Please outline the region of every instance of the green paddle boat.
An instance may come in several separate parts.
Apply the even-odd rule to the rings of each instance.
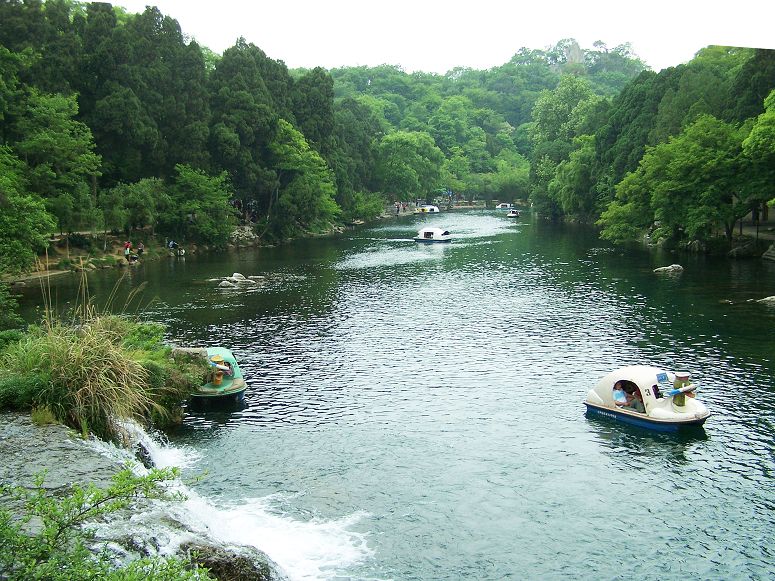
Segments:
[[[210,347],[205,349],[190,349],[180,348],[175,351],[195,356],[200,356],[206,358],[210,368],[207,378],[207,382],[196,389],[191,395],[191,404],[196,407],[205,407],[216,404],[240,403],[244,401],[244,395],[247,385],[234,355],[230,350],[222,347]]]

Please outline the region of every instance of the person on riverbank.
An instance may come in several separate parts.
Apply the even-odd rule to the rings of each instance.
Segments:
[[[127,241],[124,245],[124,256],[127,261],[127,262],[131,262],[131,242]]]
[[[139,242],[137,248],[137,253],[138,257],[141,257],[143,255],[144,249],[144,244],[141,242]]]

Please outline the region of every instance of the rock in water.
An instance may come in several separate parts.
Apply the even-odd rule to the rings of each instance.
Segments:
[[[675,273],[683,271],[683,267],[678,264],[674,264],[664,267],[655,268],[652,272],[659,273]]]

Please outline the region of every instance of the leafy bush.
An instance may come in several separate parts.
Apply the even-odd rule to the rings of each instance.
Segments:
[[[44,475],[37,475],[34,488],[0,486],[0,495],[10,497],[23,507],[23,514],[19,517],[0,507],[0,577],[11,579],[44,579],[53,581],[79,579],[128,579],[150,581],[183,580],[208,580],[212,578],[206,569],[192,569],[193,565],[176,558],[147,558],[122,565],[115,565],[111,560],[107,545],[98,552],[89,550],[95,536],[88,523],[129,506],[138,498],[160,498],[172,500],[181,498],[166,493],[160,485],[178,475],[176,469],[153,470],[146,476],[136,477],[127,469],[115,475],[111,485],[104,490],[91,485],[84,487],[75,484],[64,498],[55,498],[43,485]]]
[[[90,250],[94,243],[94,239],[90,236],[86,236],[79,233],[70,233],[68,236],[70,245],[81,249]]]
[[[18,315],[18,303],[16,297],[10,294],[8,286],[0,282],[0,330],[17,329],[23,326],[24,322],[22,318]],[[2,343],[0,343],[0,348],[2,347]]]
[[[136,325],[129,329],[123,341],[123,346],[130,349],[146,350],[147,351],[163,348],[163,343],[165,328],[163,325],[155,323],[142,323]]]
[[[21,340],[24,335],[22,331],[14,329],[9,329],[7,330],[0,331],[0,350],[1,350],[10,344]]]
[[[18,370],[14,373],[3,373],[0,379],[0,408],[23,410],[30,409],[35,404],[37,395],[44,390],[49,381],[49,377],[46,373],[38,372],[26,372],[22,370]]]

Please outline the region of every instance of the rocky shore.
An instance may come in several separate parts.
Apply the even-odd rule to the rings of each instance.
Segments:
[[[82,439],[70,429],[61,425],[34,425],[28,414],[0,412],[0,482],[12,486],[34,487],[35,475],[45,471],[44,487],[54,496],[65,494],[70,485],[92,483],[100,487],[108,486],[113,475],[125,467],[120,460],[111,458],[100,452],[96,446]],[[286,578],[276,565],[263,553],[252,547],[219,546],[197,531],[185,530],[180,522],[168,517],[164,525],[174,532],[174,536],[185,540],[177,548],[176,555],[181,558],[194,559],[196,563],[209,569],[212,575],[223,581],[279,581]],[[119,558],[133,558],[152,555],[160,540],[172,536],[169,531],[140,532],[136,526],[129,527],[134,533],[131,537],[110,525],[101,527],[98,537],[101,543],[109,542]],[[133,515],[122,515],[128,519]]]

